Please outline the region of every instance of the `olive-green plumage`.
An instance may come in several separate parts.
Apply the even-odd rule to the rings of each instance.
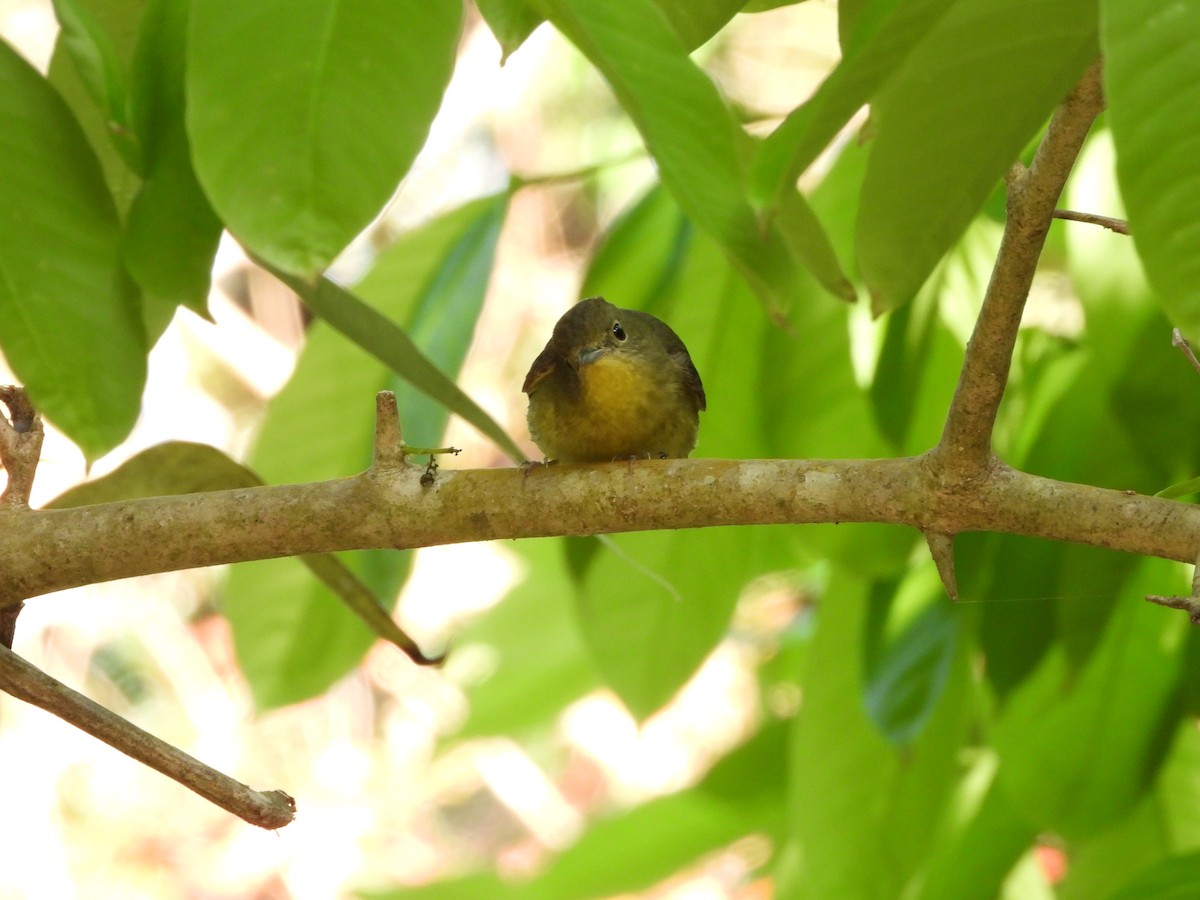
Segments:
[[[683,342],[668,325],[648,313],[617,308],[599,296],[580,301],[560,318],[546,347],[533,363],[522,388],[529,396],[528,420],[531,436],[547,458],[565,462],[588,462],[641,457],[686,457],[696,446],[700,412],[707,407],[702,382]]]

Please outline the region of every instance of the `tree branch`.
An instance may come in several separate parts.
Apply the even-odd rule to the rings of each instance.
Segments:
[[[47,675],[7,648],[0,648],[0,688],[13,696],[46,710],[182,784],[208,800],[252,824],[269,829],[281,828],[294,820],[295,802],[283,791],[260,792],[251,789],[143,730]]]
[[[6,562],[0,577],[0,605],[56,590],[130,576],[264,558],[366,548],[406,549],[473,541],[731,525],[872,522],[905,525],[942,536],[977,530],[1008,532],[1190,562],[1195,558],[1200,530],[1200,506],[1032,476],[997,463],[966,490],[948,490],[925,456],[894,459],[826,460],[656,460],[518,469],[442,470],[430,485],[421,483],[424,467],[409,465],[370,470],[358,476],[319,483],[249,488],[128,501],[65,509],[0,512],[0,547]]]
[[[1007,214],[1002,242],[977,322],[965,352],[964,362],[940,443],[930,454],[931,463],[950,485],[977,477],[992,463],[991,434],[1006,384],[1022,312],[1061,191],[1094,119],[1103,108],[1100,62],[1095,62],[1057,110],[1028,170],[1018,164],[1009,172]]]

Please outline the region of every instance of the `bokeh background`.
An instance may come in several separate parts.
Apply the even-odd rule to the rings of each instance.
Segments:
[[[190,571],[90,587],[33,599],[20,617],[15,649],[38,666],[169,741],[259,789],[281,788],[297,798],[297,821],[276,833],[251,827],[39,710],[0,695],[0,773],[5,771],[0,836],[0,898],[328,898],[365,888],[424,883],[486,864],[512,874],[533,872],[578,837],[587,821],[693,784],[719,756],[751,733],[759,720],[757,667],[774,654],[780,632],[795,625],[802,597],[793,584],[759,583],[743,599],[732,631],[673,702],[641,724],[605,689],[590,690],[533,741],[457,736],[468,716],[467,692],[497,664],[486,643],[470,642],[470,624],[520,583],[528,568],[506,545],[439,547],[418,552],[396,610],[401,624],[428,648],[456,647],[445,668],[419,669],[389,645],[374,645],[362,665],[317,699],[259,713],[234,658],[231,635],[219,609],[227,571]],[[387,209],[331,270],[338,279],[352,283],[397,237],[470,200],[503,191],[512,175],[530,182],[514,193],[501,231],[483,309],[460,377],[462,386],[535,455],[524,428],[523,374],[558,316],[576,298],[599,234],[655,180],[653,166],[602,79],[556,31],[544,26],[501,66],[501,49],[473,10],[462,35],[455,75],[424,150]],[[237,245],[225,238],[218,255],[208,321],[181,309],[153,351],[141,420],[126,443],[88,469],[79,450],[51,428],[34,492],[35,506],[161,441],[179,439],[211,444],[242,460],[251,459],[268,404],[287,382],[305,345],[308,322],[292,294],[249,264]],[[767,130],[806,96],[838,59],[835,4],[813,1],[738,18],[695,54],[752,129]],[[750,874],[771,848],[751,837],[703,859],[644,896],[668,898],[766,897],[771,891]],[[0,34],[44,69],[57,28],[49,0],[0,0]],[[443,440],[465,450],[444,466],[471,467],[509,464],[469,427],[453,419]],[[798,687],[782,682],[767,700],[781,716],[799,704]],[[337,409],[307,409],[304,429],[337,428]],[[408,435],[416,444],[444,436]]]

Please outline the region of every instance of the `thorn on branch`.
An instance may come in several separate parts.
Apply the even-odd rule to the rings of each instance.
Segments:
[[[1172,345],[1178,348],[1182,351],[1196,371],[1200,374],[1200,362],[1179,329],[1175,327],[1172,331]]]
[[[24,605],[23,600],[10,605],[0,607],[0,646],[11,649],[15,634],[16,621]]]
[[[959,598],[953,548],[953,535],[924,531],[924,535],[940,578],[949,598],[954,602],[958,602]]]
[[[1145,599],[1152,603],[1174,609],[1179,609],[1187,612],[1192,625],[1200,625],[1200,556],[1196,562],[1193,575],[1191,595],[1187,597],[1173,596],[1147,595]]]
[[[0,499],[0,506],[27,507],[40,454],[44,433],[41,420],[23,387],[3,384],[0,388],[0,401],[8,410],[8,417],[0,416],[0,464],[8,471],[8,483]]]
[[[1119,234],[1126,235],[1130,234],[1128,223],[1122,219],[1064,209],[1055,209],[1053,213],[1054,218],[1097,225],[1108,229]]]

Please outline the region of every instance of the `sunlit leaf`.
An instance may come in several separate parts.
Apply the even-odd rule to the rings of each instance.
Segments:
[[[856,111],[863,106],[905,60],[907,56],[952,4],[954,0],[922,0],[899,3],[895,0],[875,0],[863,10],[851,44],[837,66],[821,84],[812,98],[792,112],[760,146],[751,178],[756,202],[775,208],[792,189],[797,179]]]
[[[138,413],[146,370],[145,339],[136,297],[119,259],[120,223],[97,160],[73,116],[51,85],[7,45],[0,41],[0,168],[6,174],[0,180],[0,338],[6,359],[29,390],[35,405],[95,459],[127,436]]]
[[[264,482],[256,473],[211,445],[174,441],[153,446],[132,457],[111,473],[70,489],[47,504],[46,508],[58,509],[125,500],[257,486]],[[377,635],[412,653],[416,650],[414,643],[399,628],[366,587],[332,554],[314,554],[300,558],[307,568],[324,583]]]
[[[367,310],[361,333],[369,333],[377,320],[387,329],[370,337],[386,346],[385,356],[397,347],[388,336],[397,335],[441,381],[459,390],[430,358],[453,374],[461,364],[485,291],[507,198],[501,195],[473,202],[402,236],[380,256],[360,288],[374,306],[355,296],[350,311],[336,306],[349,292],[325,280],[332,315],[356,316]],[[385,365],[324,322],[314,324],[294,377],[272,404],[254,456],[254,466],[270,483],[303,482],[349,475],[370,465],[374,418],[374,394],[381,389],[395,389],[407,436],[439,438],[448,414],[442,406],[414,400],[415,391],[398,381]],[[358,664],[374,635],[341,607],[325,588],[288,559],[239,565],[231,572],[223,608],[232,625],[238,659],[260,707],[279,706],[319,694]],[[396,551],[361,551],[337,556],[388,609],[408,575],[412,553]],[[397,322],[423,341],[420,349]],[[300,290],[308,286],[293,279]]]
[[[324,268],[381,209],[421,148],[452,70],[462,12],[460,3],[429,3],[422,0],[273,0],[245,3],[238,0],[193,0],[187,55],[187,126],[200,183],[223,221],[248,248],[284,271],[309,275]]]
[[[651,0],[632,0],[617,6],[581,0],[536,0],[553,24],[571,40],[607,78],[623,108],[638,127],[659,168],[660,177],[688,216],[720,245],[775,318],[785,318],[795,303],[799,269],[787,245],[773,226],[762,227],[746,199],[744,166],[750,151],[749,140],[731,114],[711,81],[688,57],[685,46]],[[815,253],[812,259],[804,258],[827,289],[842,295],[847,287],[839,269],[831,272],[830,261],[837,263],[815,218],[796,219],[808,230],[790,242],[791,247]],[[796,204],[806,203],[797,195]]]
[[[222,227],[196,179],[184,122],[184,58],[189,4],[183,0],[150,0],[142,18],[133,60],[133,118],[143,156],[144,181],[129,211],[123,248],[126,265],[146,296],[148,326],[153,335],[168,322],[179,304],[205,315],[213,261]]]
[[[1195,249],[1200,237],[1200,184],[1195,177],[1194,139],[1200,128],[1200,3],[1190,1],[1148,7],[1133,0],[1102,0],[1105,61],[1105,91],[1117,153],[1117,171],[1128,210],[1130,229],[1148,275],[1162,299],[1170,318],[1192,338],[1200,340],[1200,258]]]
[[[1056,650],[1047,655],[1036,673],[1015,693],[994,733],[1001,760],[1000,775],[1015,805],[1037,826],[1069,837],[1086,836],[1109,824],[1132,806],[1146,781],[1148,756],[1154,749],[1156,725],[1168,712],[1179,674],[1181,657],[1177,649],[1187,622],[1164,616],[1160,610],[1142,601],[1141,596],[1163,586],[1171,571],[1165,563],[1150,561],[1141,564],[1139,576],[1114,614],[1102,641],[1082,671],[1068,679],[1065,654]]]
[[[1030,0],[959,0],[926,35],[872,106],[872,129],[876,134],[863,187],[857,235],[860,265],[877,314],[908,302],[982,206],[995,185],[1026,144],[1098,54],[1096,0],[1068,0],[1052,3]]]
[[[84,3],[79,0],[53,0],[55,14],[61,28],[61,40],[71,54],[84,85],[105,117],[114,146],[124,155],[131,168],[140,169],[140,150],[131,126],[128,91],[127,75],[116,48],[109,36]]]

